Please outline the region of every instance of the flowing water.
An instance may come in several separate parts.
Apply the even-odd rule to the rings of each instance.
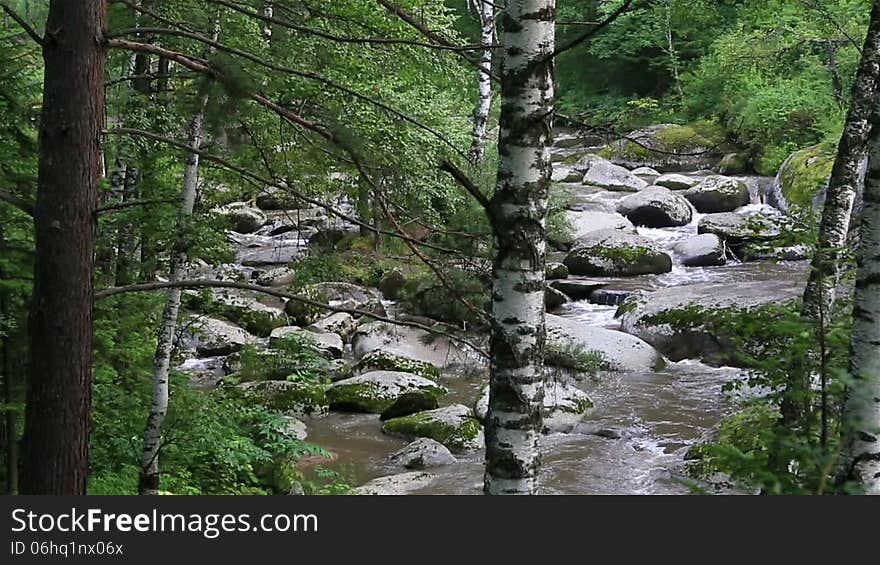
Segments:
[[[721,387],[740,372],[734,368],[713,368],[692,359],[670,364],[661,372],[640,374],[601,374],[578,385],[593,398],[595,408],[572,433],[544,435],[541,447],[543,454],[540,491],[547,494],[681,494],[693,491],[681,473],[687,448],[705,436],[730,410]],[[342,472],[354,484],[404,471],[390,464],[388,456],[408,442],[382,434],[378,416],[334,413],[309,423],[309,440],[333,451],[337,458],[327,466]],[[630,291],[708,282],[738,282],[781,278],[803,274],[803,264],[731,263],[724,267],[689,268],[676,264],[670,274],[608,279],[610,289]],[[419,494],[480,494],[482,485],[483,453],[460,454],[458,464],[430,470],[439,477]],[[614,317],[616,308],[582,301],[565,305],[558,313],[593,327],[620,328]],[[479,395],[482,380],[447,376],[442,383],[451,390],[445,402],[472,405]],[[655,229],[639,228],[639,233],[666,248],[697,233],[698,213],[691,224],[678,228]],[[617,193],[585,191],[577,204],[587,209],[604,210],[621,196]],[[771,178],[742,178],[750,188],[752,202],[745,210],[765,209],[762,197]]]

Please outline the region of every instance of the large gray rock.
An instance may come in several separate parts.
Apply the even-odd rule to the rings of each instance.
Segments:
[[[415,471],[417,472],[404,473],[396,475],[377,478],[370,481],[361,486],[354,489],[352,494],[359,495],[369,495],[390,496],[407,495],[422,489],[430,485],[436,480],[437,476],[431,473]]]
[[[687,267],[696,267],[717,266],[724,265],[726,261],[724,242],[715,234],[708,233],[691,237],[676,244],[673,248],[674,254],[679,257],[682,264]]]
[[[657,178],[654,182],[655,185],[667,188],[671,190],[687,190],[699,184],[703,179],[699,177],[688,176],[676,173],[668,173]]]
[[[328,407],[324,384],[319,383],[298,381],[271,381],[256,381],[239,384],[236,388],[254,395],[259,402],[271,410],[293,415],[299,417],[319,415],[325,413]]]
[[[345,312],[337,312],[310,325],[307,329],[320,333],[330,333],[337,334],[346,341],[357,329],[357,322],[352,315]]]
[[[279,342],[293,335],[299,336],[310,343],[328,359],[341,359],[344,349],[344,345],[342,337],[335,333],[304,330],[297,326],[285,326],[273,330],[270,336],[270,346],[277,346]]]
[[[662,356],[650,345],[638,337],[621,332],[587,325],[578,321],[550,314],[546,314],[547,346],[559,349],[574,347],[584,352],[595,352],[601,355],[604,367],[609,370],[620,372],[652,372],[665,365]]]
[[[671,257],[650,240],[641,236],[629,234],[616,230],[602,230],[588,235],[580,239],[566,257],[564,263],[573,275],[586,276],[627,276],[664,273],[671,271],[672,267]]]
[[[658,124],[631,132],[624,137],[609,144],[603,152],[614,163],[632,169],[643,166],[649,166],[662,172],[687,171],[713,168],[723,155],[717,148],[722,139],[718,139],[715,133],[697,131],[692,126],[673,124]]]
[[[787,274],[773,278],[731,283],[704,283],[664,288],[651,292],[634,294],[621,305],[618,312],[623,330],[636,336],[651,344],[672,360],[700,358],[709,363],[730,363],[729,354],[738,348],[735,336],[726,334],[724,329],[712,323],[719,320],[722,313],[727,317],[767,305],[774,305],[801,297],[804,285],[804,277]]]
[[[186,331],[183,338],[184,349],[194,349],[200,357],[210,357],[228,355],[240,350],[245,345],[259,343],[259,339],[238,326],[227,321],[211,317],[189,316],[185,323]]]
[[[446,394],[447,389],[426,378],[409,373],[390,371],[374,371],[334,383],[327,391],[327,398],[332,409],[348,411],[373,413],[380,414],[391,406],[404,394],[420,393],[429,396],[438,397]]]
[[[781,236],[784,224],[783,219],[778,216],[761,213],[742,214],[736,213],[707,214],[698,222],[698,234],[714,234],[724,240],[728,246],[736,250],[748,243],[765,243],[773,241]]]
[[[215,210],[216,213],[224,217],[228,226],[232,231],[243,234],[248,234],[253,233],[260,229],[267,221],[266,215],[260,210],[242,202],[229,204]]]
[[[583,179],[584,173],[567,166],[557,164],[554,166],[551,178],[552,182],[574,183],[579,182]]]
[[[653,186],[626,197],[618,205],[617,211],[628,218],[633,224],[652,228],[675,227],[687,225],[691,222],[693,215],[692,208],[686,199],[663,187]]]
[[[648,186],[646,181],[636,176],[625,168],[606,161],[596,161],[583,178],[583,184],[588,185],[595,186],[609,190],[627,192],[636,192]]]
[[[684,195],[700,213],[709,213],[730,212],[749,203],[750,198],[748,188],[744,183],[732,178],[717,175],[713,175],[706,178],[699,184],[687,190]]]
[[[606,286],[607,282],[579,279],[567,279],[565,280],[554,280],[549,283],[551,287],[561,292],[574,301],[580,300],[588,300],[598,290]]]
[[[386,322],[372,322],[359,327],[352,340],[354,357],[359,360],[369,353],[376,351],[383,351],[401,357],[431,364],[439,368],[467,365],[472,365],[474,361],[473,355],[466,351],[459,345],[442,336],[439,336],[417,328],[394,325]]]
[[[574,211],[570,210],[565,212],[565,216],[573,231],[573,236],[575,240],[579,239],[591,233],[598,231],[611,229],[618,230],[630,233],[635,233],[636,229],[632,222],[620,214],[607,212],[585,211]]]
[[[420,437],[427,437],[435,440],[445,445],[453,451],[460,451],[472,449],[481,449],[484,445],[484,437],[482,427],[478,420],[474,417],[472,410],[460,404],[435,409],[385,421],[383,425],[383,432],[412,439]]]
[[[292,262],[304,252],[305,248],[302,240],[295,237],[291,238],[285,235],[280,237],[252,235],[246,238],[237,236],[234,240],[238,245],[236,253],[236,261],[242,265],[252,267],[257,267],[281,265],[286,265]]]
[[[587,394],[571,384],[564,384],[557,381],[550,381],[545,384],[544,398],[542,406],[543,428],[543,433],[567,433],[573,430],[593,407],[593,403]],[[488,411],[489,397],[489,386],[483,388],[482,393],[474,408],[475,416],[484,423]]]
[[[429,438],[419,438],[412,442],[402,449],[392,454],[390,459],[393,464],[400,465],[408,469],[420,470],[430,468],[444,466],[456,463],[457,460],[446,446],[436,441]]]
[[[325,297],[330,305],[365,311],[382,316],[386,315],[381,292],[376,289],[369,288],[346,282],[322,282],[310,286],[313,291]]]

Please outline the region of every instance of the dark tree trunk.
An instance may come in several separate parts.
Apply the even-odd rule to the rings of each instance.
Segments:
[[[15,401],[15,391],[13,371],[11,361],[10,324],[0,327],[0,374],[3,380],[3,401],[6,406],[4,422],[4,435],[3,440],[6,452],[6,493],[12,495],[18,492],[18,460],[17,415],[11,408]],[[8,321],[11,315],[8,291],[0,290],[0,322]],[[0,255],[4,252],[6,247],[3,226],[0,226]],[[4,279],[6,274],[0,266],[0,280]]]
[[[104,115],[104,82],[105,51],[102,43],[107,8],[104,0],[50,1],[43,54],[45,63],[37,198],[34,217],[36,250],[33,293],[30,316],[30,377],[28,385],[21,492],[28,494],[85,494],[87,482],[92,357],[95,250],[96,231],[93,213],[97,203],[97,182],[101,172],[100,142]]]

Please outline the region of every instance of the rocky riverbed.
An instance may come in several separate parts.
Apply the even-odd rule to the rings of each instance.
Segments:
[[[554,151],[554,191],[564,194],[572,233],[555,244],[548,269],[548,347],[557,352],[591,353],[601,370],[588,374],[548,367],[541,491],[553,494],[657,494],[690,492],[683,471],[684,454],[730,411],[721,386],[741,371],[724,365],[732,344],[700,326],[676,327],[676,312],[744,309],[794,299],[800,294],[807,273],[806,250],[785,244],[792,225],[778,208],[779,180],[725,172],[734,158],[721,156],[640,162],[615,157],[606,147],[586,147],[574,136],[561,136]],[[316,388],[286,381],[283,367],[267,381],[239,385],[261,394],[267,403],[290,414],[292,433],[332,451],[334,459],[323,464],[339,471],[364,494],[478,494],[482,479],[482,431],[487,373],[481,358],[456,341],[424,331],[342,313],[331,315],[300,303],[244,291],[214,291],[210,309],[203,307],[201,293],[190,293],[183,345],[187,358],[178,369],[191,374],[194,386],[208,389],[236,370],[235,353],[248,344],[269,348],[286,336],[303,333],[316,343],[333,367],[333,384]],[[294,278],[288,264],[311,245],[325,244],[357,230],[357,226],[269,193],[253,203],[235,203],[218,211],[228,217],[229,237],[238,247],[236,264],[221,267],[194,266],[194,274],[283,288]],[[392,318],[405,315],[379,290],[333,282],[314,285],[313,294],[336,306]]]

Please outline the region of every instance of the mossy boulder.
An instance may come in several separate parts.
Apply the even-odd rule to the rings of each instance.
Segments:
[[[729,153],[722,158],[717,168],[720,175],[738,175],[747,174],[752,168],[750,159],[747,153]]]
[[[252,334],[262,337],[268,337],[274,329],[288,325],[290,320],[280,306],[270,305],[260,301],[261,296],[253,292],[228,289],[217,289],[198,293],[190,293],[185,295],[185,303],[187,307],[203,313],[224,318],[239,326]]]
[[[747,186],[740,181],[733,178],[718,175],[714,175],[705,178],[698,184],[685,191],[684,196],[700,213],[708,213],[731,212],[747,204],[750,198]]]
[[[484,439],[482,426],[474,416],[471,410],[463,405],[459,404],[414,414],[409,416],[387,420],[383,425],[383,432],[412,439],[423,437],[433,439],[443,444],[453,451],[461,451],[471,449],[478,449],[484,446]]]
[[[320,305],[329,305],[329,300],[326,294],[322,292],[319,288],[308,286],[308,287],[297,289],[290,289],[291,293],[308,301],[291,299],[286,302],[284,310],[294,324],[302,326],[307,326],[316,322],[326,315],[327,309]]]
[[[580,239],[564,260],[564,264],[568,267],[571,274],[583,276],[630,276],[646,274],[656,274],[670,272],[672,268],[672,261],[670,256],[649,239],[636,235],[624,233],[618,230],[602,230],[588,235]]]
[[[767,203],[784,212],[790,212],[819,207],[824,199],[825,192],[833,168],[834,156],[830,150],[822,145],[816,145],[793,153],[789,156],[780,168],[775,180],[767,195]]]
[[[786,231],[788,227],[786,220],[782,216],[757,212],[748,214],[730,213],[706,214],[700,221],[698,225],[698,234],[713,234],[721,238],[730,249],[742,257],[743,248],[751,244],[759,244],[763,246],[778,246],[783,244]]]
[[[440,373],[436,366],[430,362],[413,359],[386,351],[378,350],[367,353],[352,366],[352,375],[380,370],[385,371],[394,371],[410,373],[433,380],[439,379]]]
[[[693,216],[693,210],[686,199],[666,188],[658,186],[652,186],[621,200],[617,207],[617,212],[629,219],[633,224],[652,228],[677,227],[689,224]]]
[[[724,154],[718,148],[724,141],[723,131],[717,125],[707,123],[685,124],[659,124],[635,131],[609,145],[598,154],[603,157],[609,159],[614,163],[632,169],[647,166],[663,172],[704,169],[715,167]]]
[[[421,391],[404,393],[395,400],[394,403],[384,410],[379,417],[381,421],[402,417],[420,412],[432,410],[439,408],[439,403],[437,395],[429,394],[425,394]]]
[[[380,414],[391,406],[404,394],[420,394],[436,398],[447,393],[447,389],[428,379],[409,373],[390,371],[374,371],[334,383],[327,392],[327,398],[331,408],[337,410]]]
[[[329,403],[326,392],[327,386],[321,383],[308,381],[259,381],[244,383],[236,386],[240,389],[248,393],[269,409],[299,416],[320,414],[326,412]]]

